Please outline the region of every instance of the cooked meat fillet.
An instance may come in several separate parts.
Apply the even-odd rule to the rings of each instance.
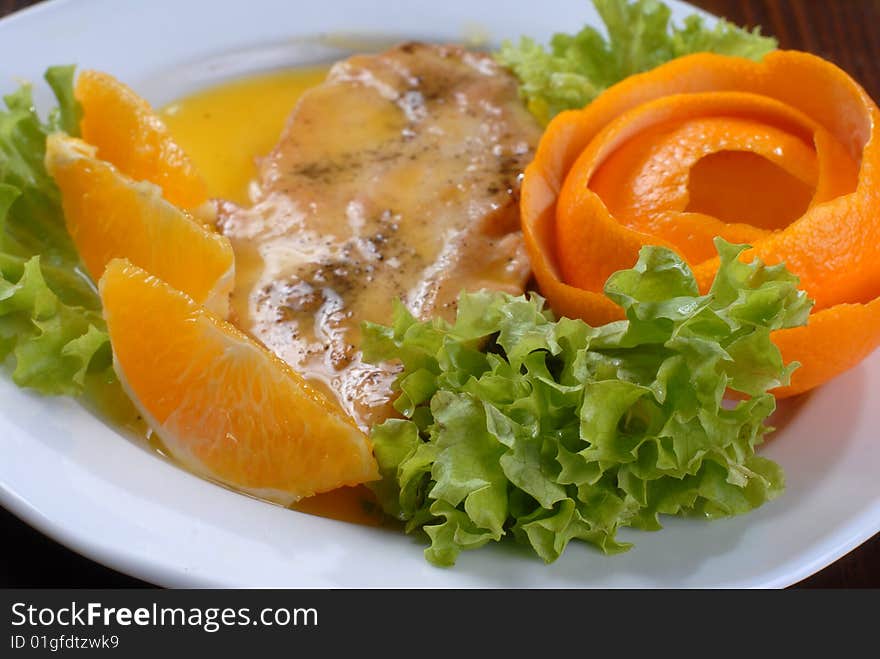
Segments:
[[[453,316],[458,291],[488,288],[521,293],[529,270],[520,234],[517,201],[518,177],[532,156],[541,130],[518,98],[515,80],[489,57],[456,47],[408,43],[377,55],[360,55],[335,64],[324,83],[305,94],[299,101],[275,150],[260,163],[259,186],[252,209],[223,206],[219,226],[235,245],[239,278],[233,298],[236,322],[311,380],[321,384],[363,428],[389,415],[391,370],[364,364],[358,349],[361,321],[389,322],[394,298],[400,298],[417,317]]]

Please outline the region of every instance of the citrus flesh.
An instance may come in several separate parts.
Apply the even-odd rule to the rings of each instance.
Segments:
[[[307,383],[279,358],[183,293],[127,261],[118,258],[107,265],[99,287],[114,354],[114,366],[125,389],[173,458],[195,473],[266,500],[285,505],[314,494],[379,478],[369,439],[345,414]]]
[[[94,146],[59,133],[49,136],[47,142],[46,167],[61,190],[66,226],[89,273],[96,282],[100,278],[107,263],[114,258],[126,258],[223,316],[228,312],[229,299],[234,283],[234,253],[228,239],[212,231],[165,199],[159,187],[146,181],[134,181],[113,165],[98,158]]]
[[[196,209],[207,201],[207,186],[188,156],[172,137],[170,132],[146,100],[109,74],[92,70],[84,70],[77,77],[74,94],[82,107],[81,134],[83,139],[96,147],[98,158],[112,163],[124,174],[138,181],[148,181],[160,187],[169,202],[185,209]]]

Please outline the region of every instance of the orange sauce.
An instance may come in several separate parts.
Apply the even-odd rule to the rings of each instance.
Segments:
[[[210,87],[178,100],[161,109],[160,116],[206,180],[210,196],[229,200],[244,206],[249,205],[257,173],[257,160],[270,152],[278,140],[288,117],[302,93],[323,81],[327,68],[303,68],[255,76]],[[359,524],[380,525],[384,518],[370,491],[362,487],[344,488],[305,499],[292,507],[299,511]]]
[[[227,199],[241,205],[249,205],[249,190],[257,174],[256,160],[270,152],[278,140],[288,116],[303,92],[323,81],[327,72],[326,67],[298,69],[259,75],[210,87],[173,102],[160,110],[160,116],[206,180],[210,196]]]

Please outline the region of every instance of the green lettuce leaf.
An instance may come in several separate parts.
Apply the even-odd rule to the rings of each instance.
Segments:
[[[431,542],[425,556],[436,565],[452,565],[460,552],[511,537],[527,545],[546,562],[557,559],[571,540],[585,541],[610,554],[629,548],[615,537],[619,528],[660,529],[660,515],[690,515],[705,519],[744,513],[779,495],[784,483],[781,468],[754,452],[770,429],[764,422],[776,407],[770,388],[786,384],[796,364],[786,365],[769,335],[772,330],[805,324],[812,303],[798,287],[798,279],[782,267],[739,261],[743,249],[716,238],[721,264],[710,293],[701,296],[691,270],[672,250],[644,247],[636,266],[610,276],[604,293],[626,311],[626,320],[595,328],[575,319],[555,319],[538,295],[517,296],[485,291],[461,295],[455,322],[417,320],[399,303],[391,325],[364,324],[364,350],[370,361],[401,361],[404,367],[396,382],[399,417],[375,426],[371,435],[383,479],[373,487],[385,510],[407,523],[408,531],[423,530]],[[739,393],[737,403],[724,399],[729,390]]]
[[[81,111],[73,93],[74,66],[48,68],[45,78],[55,94],[58,104],[43,121],[35,109],[30,86],[26,84],[5,98],[6,110],[0,110],[0,362],[11,358],[13,378],[17,384],[48,394],[78,395],[85,390],[87,374],[93,374],[102,382],[113,382],[108,337],[100,309],[100,301],[94,286],[85,273],[65,226],[59,191],[44,166],[46,136],[60,130],[77,136]]]
[[[703,51],[758,60],[777,47],[774,38],[762,36],[758,27],[750,32],[721,19],[709,28],[698,14],[687,17],[681,26],[672,25],[670,8],[657,0],[592,0],[604,24],[607,36],[588,26],[574,34],[556,33],[547,48],[527,37],[522,37],[518,44],[508,41],[503,43],[496,55],[498,61],[512,70],[520,80],[520,90],[535,115],[545,122],[561,111],[584,107],[605,89],[631,75],[649,70],[674,58]]]

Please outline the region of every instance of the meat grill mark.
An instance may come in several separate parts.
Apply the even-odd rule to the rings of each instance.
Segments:
[[[219,225],[252,267],[243,269],[232,301],[240,324],[307,377],[320,384],[365,428],[390,414],[390,388],[396,369],[364,365],[358,347],[362,320],[389,323],[393,300],[400,297],[417,317],[454,314],[459,290],[489,287],[521,293],[529,270],[519,231],[517,204],[520,174],[531,158],[540,130],[519,100],[515,80],[489,57],[456,47],[408,43],[378,55],[356,56],[334,65],[326,82],[303,96],[274,151],[260,162],[259,196],[250,210],[224,204]]]

